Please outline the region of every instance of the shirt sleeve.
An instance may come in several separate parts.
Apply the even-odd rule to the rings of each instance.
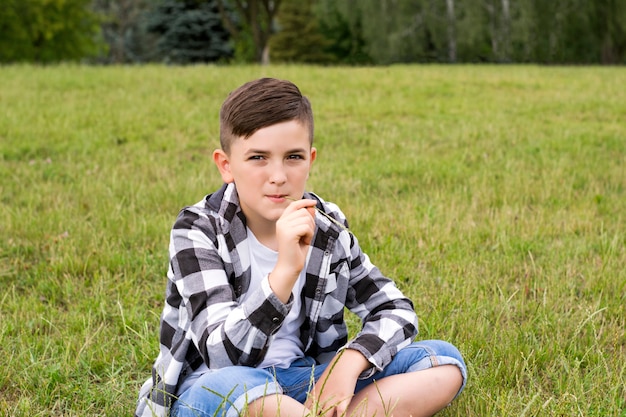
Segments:
[[[383,275],[379,269],[371,263],[370,259],[361,249],[355,236],[350,233],[349,239],[343,239],[345,245],[349,245],[349,267],[350,271],[349,288],[346,301],[346,307],[359,316],[362,322],[362,327],[358,334],[344,347],[357,350],[362,353],[373,366],[360,376],[366,378],[383,369],[389,364],[397,352],[404,347],[409,345],[418,332],[418,320],[411,301],[400,291],[391,279]],[[334,216],[345,223],[345,218],[337,208]]]
[[[186,210],[181,213],[171,232],[170,247],[170,269],[168,274],[171,284],[171,292],[166,299],[172,308],[179,311],[175,322],[165,323],[171,328],[171,333],[190,339],[209,368],[220,368],[233,365],[254,366],[262,361],[268,348],[270,337],[281,326],[291,307],[293,300],[284,305],[271,290],[266,276],[260,288],[245,296],[245,301],[239,302],[226,270],[226,264],[231,262],[223,236],[216,232],[217,226],[214,219],[204,214]],[[170,339],[172,346],[177,342]],[[168,337],[162,334],[162,340]]]

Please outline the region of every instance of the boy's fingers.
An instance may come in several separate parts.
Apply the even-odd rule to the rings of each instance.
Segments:
[[[317,200],[307,199],[301,199],[297,200],[293,200],[291,204],[293,206],[298,208],[309,207],[313,207],[317,204]]]
[[[308,203],[307,204],[305,207],[311,216],[311,217],[315,218],[316,204],[318,203],[314,200],[304,200]]]
[[[299,199],[301,200],[296,200],[291,203],[288,207],[288,211],[296,211],[305,208],[313,218],[315,215],[315,207],[318,201],[309,199]]]

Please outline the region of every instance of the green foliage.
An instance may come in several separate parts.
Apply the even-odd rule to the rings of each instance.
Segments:
[[[209,62],[230,59],[235,63],[265,62],[271,40],[271,53],[277,61],[351,64],[356,65],[425,62],[468,62],[578,64],[626,64],[626,1],[611,0],[305,0],[262,1],[258,0],[5,0],[0,10],[0,62],[49,62],[84,60],[103,63],[136,63],[163,60],[176,63]]]
[[[154,0],[93,0],[93,9],[101,15],[101,22],[102,36],[108,47],[97,56],[97,62],[110,64],[133,63],[139,63],[159,59],[155,36],[147,32],[145,26],[145,13],[154,4]]]
[[[468,362],[469,380],[465,392],[440,416],[621,416],[626,408],[626,151],[625,147],[626,73],[622,68],[444,65],[356,68],[220,66],[21,66],[0,66],[0,102],[8,103],[0,120],[0,341],[0,416],[131,416],[139,388],[158,353],[158,324],[164,296],[169,231],[181,206],[195,203],[222,182],[211,160],[211,151],[219,146],[218,117],[220,103],[233,88],[260,75],[291,79],[310,97],[316,112],[316,158],[308,188],[341,206],[350,220],[350,227],[374,262],[413,300],[420,320],[420,338],[446,339],[457,344]]]
[[[254,62],[264,64],[269,64],[269,41],[274,31],[274,22],[282,2],[281,0],[215,0],[225,27],[234,40],[236,53],[235,59],[239,62]],[[252,59],[248,61],[251,55]]]
[[[46,63],[62,61],[76,61],[95,54],[98,50],[100,44],[99,31],[99,23],[97,15],[90,10],[91,0],[5,0],[0,8],[0,62],[33,62]]]
[[[233,64],[248,64],[256,62],[256,48],[250,32],[244,28],[234,40],[234,47]]]
[[[184,64],[204,62],[214,62],[230,57],[232,52],[228,34],[222,26],[222,22],[216,4],[212,1],[180,0],[162,0],[147,14],[147,31],[159,35],[156,45],[165,62]]]
[[[316,15],[320,22],[320,31],[327,40],[325,49],[325,52],[333,57],[332,61],[343,64],[357,65],[360,64],[369,64],[373,62],[366,51],[366,43],[363,37],[361,17],[358,13],[353,19],[354,23],[349,22],[345,16],[340,12],[335,2],[318,2],[316,9]]]
[[[403,62],[448,62],[450,54],[450,45],[457,45],[457,62],[513,62],[626,64],[626,2],[613,0],[561,0],[557,1],[529,0],[401,0],[394,1],[384,0],[318,0],[323,9],[340,11],[346,21],[353,22],[360,19],[367,52],[376,64],[385,64]],[[454,19],[448,17],[447,4],[453,5]]]
[[[313,10],[313,0],[283,0],[277,19],[277,32],[269,41],[272,60],[280,62],[321,63],[327,63],[333,60],[333,56],[325,52],[329,45],[329,40],[324,37],[320,30],[318,22]]]

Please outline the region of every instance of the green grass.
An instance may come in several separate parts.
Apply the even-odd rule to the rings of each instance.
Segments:
[[[119,416],[132,414],[139,385],[147,378],[158,350],[158,317],[163,302],[169,229],[180,207],[197,201],[220,185],[220,178],[209,157],[218,143],[218,109],[228,92],[247,80],[265,75],[291,79],[311,98],[316,114],[316,143],[319,153],[310,181],[310,189],[341,206],[351,219],[350,227],[373,260],[413,299],[420,319],[420,337],[447,339],[457,344],[467,358],[470,380],[463,395],[441,416],[626,416],[626,71],[622,68],[506,66],[397,66],[385,68],[249,67],[51,67],[0,66],[0,416]]]

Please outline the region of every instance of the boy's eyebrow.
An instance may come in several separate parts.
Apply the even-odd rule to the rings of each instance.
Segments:
[[[262,149],[256,149],[252,148],[247,150],[244,154],[259,154],[266,155],[271,153],[271,151],[270,150]],[[308,151],[304,148],[292,148],[294,149],[290,149],[285,152],[286,154],[299,153],[304,153]]]
[[[249,149],[243,154],[266,154],[270,153],[270,152],[266,150],[254,149]]]

